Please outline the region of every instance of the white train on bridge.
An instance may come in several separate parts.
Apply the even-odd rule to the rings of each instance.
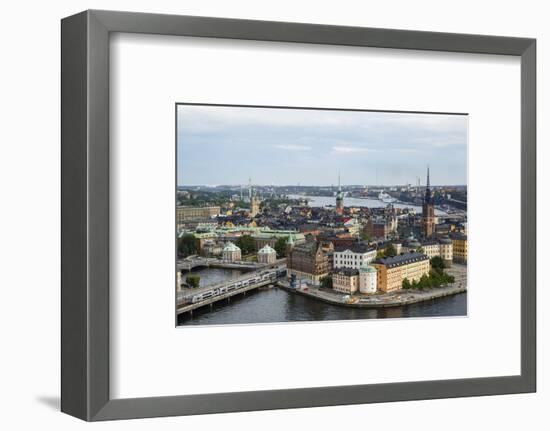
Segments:
[[[184,296],[184,301],[188,303],[198,303],[214,297],[220,296],[230,292],[238,290],[246,287],[264,282],[274,281],[278,278],[282,277],[286,275],[286,268],[276,268],[274,269],[261,271],[256,275],[249,278],[241,279],[237,279],[222,286],[214,287],[209,290],[202,290],[201,292],[191,295]]]

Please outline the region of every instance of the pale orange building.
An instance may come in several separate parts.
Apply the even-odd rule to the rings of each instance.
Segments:
[[[410,252],[391,257],[381,258],[370,264],[375,267],[377,271],[377,287],[379,291],[388,292],[398,290],[402,288],[403,279],[407,278],[411,282],[420,280],[423,275],[429,275],[430,268],[429,257],[424,254],[414,252]]]

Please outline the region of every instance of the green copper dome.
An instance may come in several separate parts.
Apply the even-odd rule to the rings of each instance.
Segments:
[[[360,267],[360,271],[362,272],[371,273],[376,273],[376,269],[372,266],[368,265],[364,265]]]

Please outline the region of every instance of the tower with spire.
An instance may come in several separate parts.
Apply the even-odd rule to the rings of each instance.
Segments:
[[[339,215],[343,215],[344,210],[343,193],[341,187],[340,171],[338,174],[338,190],[336,196],[336,213]]]
[[[253,218],[259,213],[260,201],[256,193],[256,190],[253,190],[251,182],[251,178],[249,176],[249,195],[250,211],[249,213],[251,218]]]
[[[433,236],[435,231],[435,225],[434,204],[432,192],[430,186],[430,180],[429,165],[427,168],[427,174],[426,187],[425,194],[422,206],[422,232],[424,236],[429,238]]]

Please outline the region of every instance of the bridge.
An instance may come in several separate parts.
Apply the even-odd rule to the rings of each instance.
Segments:
[[[285,276],[286,272],[286,266],[277,266],[277,267],[261,271],[257,271],[251,274],[213,285],[197,289],[185,289],[177,292],[177,314],[190,313],[194,310],[207,305],[211,306],[216,302],[229,299],[235,295],[244,294],[249,291],[266,285],[273,284],[280,278]]]
[[[197,267],[213,267],[233,269],[239,269],[254,270],[269,266],[268,264],[261,264],[257,262],[239,261],[226,261],[215,258],[209,258],[198,256],[195,257],[177,260],[177,271],[190,271]]]
[[[200,256],[197,256],[192,258],[180,259],[177,262],[177,271],[190,271],[197,267],[211,267],[232,269],[255,270],[272,267],[275,265],[281,264],[285,262],[286,258],[278,259],[274,264],[260,263],[252,261],[230,261],[214,258],[208,258]]]

